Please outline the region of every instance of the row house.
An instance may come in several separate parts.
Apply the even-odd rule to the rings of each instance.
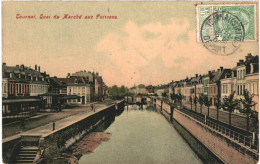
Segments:
[[[224,78],[226,73],[230,72],[232,70],[228,69],[223,69],[223,67],[219,67],[221,68],[216,71],[215,71],[210,74],[211,78],[209,83],[209,87],[208,94],[210,100],[211,98],[211,106],[216,106],[216,104],[220,101],[221,95],[221,82],[220,80]]]
[[[104,97],[103,92],[104,94],[103,87],[104,89],[103,84],[104,83],[101,75],[100,77],[98,73],[96,73],[92,72],[84,70],[85,71],[79,71],[75,73],[69,74],[69,76],[74,77],[82,77],[86,79],[87,79],[91,86],[92,84],[93,86],[93,93],[94,91],[93,99],[91,96],[91,101],[93,101],[92,99],[100,100],[104,99]],[[106,90],[105,92],[107,92]]]
[[[223,77],[220,81],[221,85],[221,94],[220,98],[222,102],[224,98],[226,96],[228,96],[235,91],[236,91],[236,73],[237,73],[236,69],[232,69],[230,70],[225,74],[224,79]]]
[[[67,100],[67,104],[88,104],[93,101],[93,85],[89,82],[87,78],[83,77],[71,76],[64,78],[57,78],[57,82],[58,81],[65,86],[66,86],[66,95],[71,96],[69,95],[73,95],[78,96],[78,99],[69,99]]]
[[[40,72],[40,66],[35,65],[35,69],[32,69],[23,65],[9,66],[6,65],[6,63],[3,63],[2,68],[2,85],[3,87],[2,92],[3,98],[19,98],[31,96],[37,96],[44,93],[48,92],[50,78],[48,77],[50,76],[45,73]]]
[[[49,87],[49,79],[50,81],[49,75],[44,72],[40,72],[40,66],[35,65],[35,69],[21,65],[11,66],[7,66],[5,62],[2,65],[2,111],[3,115],[13,114],[26,111],[37,108],[41,105],[41,101],[38,96],[47,92]]]
[[[244,98],[243,94],[245,89],[249,91],[250,94],[254,95],[253,99],[256,103],[253,109],[258,112],[259,104],[259,62],[258,55],[253,56],[249,53],[245,58],[245,60],[240,60],[237,62],[237,66],[232,69],[224,69],[221,67],[215,71],[208,71],[208,74],[196,76],[191,78],[187,78],[183,80],[177,81],[172,85],[172,89],[175,94],[180,93],[184,96],[183,101],[188,102],[190,97],[194,98],[195,94],[197,97],[202,93],[206,95],[212,100],[211,106],[215,107],[218,101],[222,101],[225,96],[229,96],[231,93],[235,92],[235,99],[242,99]]]
[[[254,110],[258,112],[259,110],[259,60],[258,56],[255,56],[255,57],[250,54],[249,53],[247,57],[246,55],[245,61],[246,73],[244,77],[245,83],[245,87],[249,92],[250,94],[254,95],[253,100],[256,104],[253,108]]]

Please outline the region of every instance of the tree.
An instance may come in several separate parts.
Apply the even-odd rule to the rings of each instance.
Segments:
[[[179,101],[180,106],[182,106],[182,101],[183,97],[181,93],[178,93],[177,98],[178,103]]]
[[[113,86],[108,88],[109,94],[114,97],[116,97],[120,94],[119,93],[117,85],[115,85]]]
[[[162,96],[164,100],[165,98],[167,95],[167,94],[168,93],[164,92],[163,91]]]
[[[249,93],[247,90],[244,90],[243,94],[244,98],[243,101],[241,98],[240,102],[241,101],[243,105],[243,107],[241,111],[244,113],[246,113],[247,119],[247,131],[249,131],[249,118],[252,114],[253,113],[252,108],[252,107],[256,105],[256,104],[253,100],[254,95],[250,94]]]
[[[198,101],[200,105],[200,112],[202,115],[202,108],[204,101],[204,94],[200,94],[199,97]]]
[[[251,113],[250,117],[252,120],[252,124],[253,122],[254,127],[256,130],[257,132],[259,128],[258,126],[259,126],[258,112],[256,111],[252,111],[252,115]]]
[[[198,100],[196,99],[198,99],[196,95],[195,96],[193,102],[194,102],[195,108],[195,112],[197,112],[197,106]]]
[[[231,114],[237,107],[238,109],[239,101],[238,99],[234,99],[234,96],[235,92],[233,92],[227,97],[226,95],[223,99],[223,102],[221,106],[223,107],[223,109],[229,112],[229,124],[231,127]]]
[[[191,111],[192,109],[192,97],[190,95],[189,100],[191,104]]]
[[[127,92],[127,88],[123,85],[119,88],[119,96],[125,96]]]
[[[208,95],[204,95],[203,102],[204,105],[207,106],[208,110],[208,117],[209,115],[209,108],[211,104],[212,98],[209,99]]]
[[[176,103],[177,95],[174,93],[173,92],[170,96],[170,97],[174,102],[175,103]]]
[[[219,120],[219,109],[221,106],[221,102],[218,97],[216,104],[215,103],[217,110],[217,120]]]

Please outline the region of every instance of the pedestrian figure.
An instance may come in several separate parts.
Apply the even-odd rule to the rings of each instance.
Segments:
[[[21,128],[24,128],[25,127],[24,118],[21,118],[20,124]]]
[[[55,129],[55,120],[53,123],[53,132]]]
[[[91,104],[92,109],[95,113],[95,109],[93,104]]]

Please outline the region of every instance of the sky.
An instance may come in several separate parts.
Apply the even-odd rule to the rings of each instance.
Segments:
[[[230,56],[221,56],[214,54],[206,49],[202,44],[197,42],[196,15],[195,5],[199,2],[2,2],[2,60],[8,65],[13,66],[19,64],[32,67],[36,64],[41,66],[41,71],[45,71],[52,76],[64,77],[69,73],[73,73],[80,70],[95,71],[102,75],[104,81],[108,86],[119,85],[131,86],[141,84],[150,85],[148,84],[156,85],[168,83],[173,80],[178,80],[198,74],[204,74],[211,70],[218,69],[221,65],[225,68],[232,68],[236,66],[236,62],[241,59],[250,52],[254,55],[258,55],[258,41],[243,42],[238,50]],[[38,19],[41,14],[52,17],[57,14],[62,18],[64,14],[89,16],[93,14],[94,20],[78,19]],[[97,14],[109,16],[117,16],[118,19],[106,20],[108,19],[95,19]],[[31,15],[36,17],[36,19],[16,19],[17,14],[25,16]]]

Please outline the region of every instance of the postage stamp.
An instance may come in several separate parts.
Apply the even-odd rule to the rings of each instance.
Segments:
[[[209,50],[215,54],[222,55],[229,55],[233,53],[240,47],[240,43],[246,41],[257,41],[256,14],[256,4],[235,4],[221,5],[219,4],[215,5],[197,5],[196,11],[197,21],[197,41],[201,43]]]

